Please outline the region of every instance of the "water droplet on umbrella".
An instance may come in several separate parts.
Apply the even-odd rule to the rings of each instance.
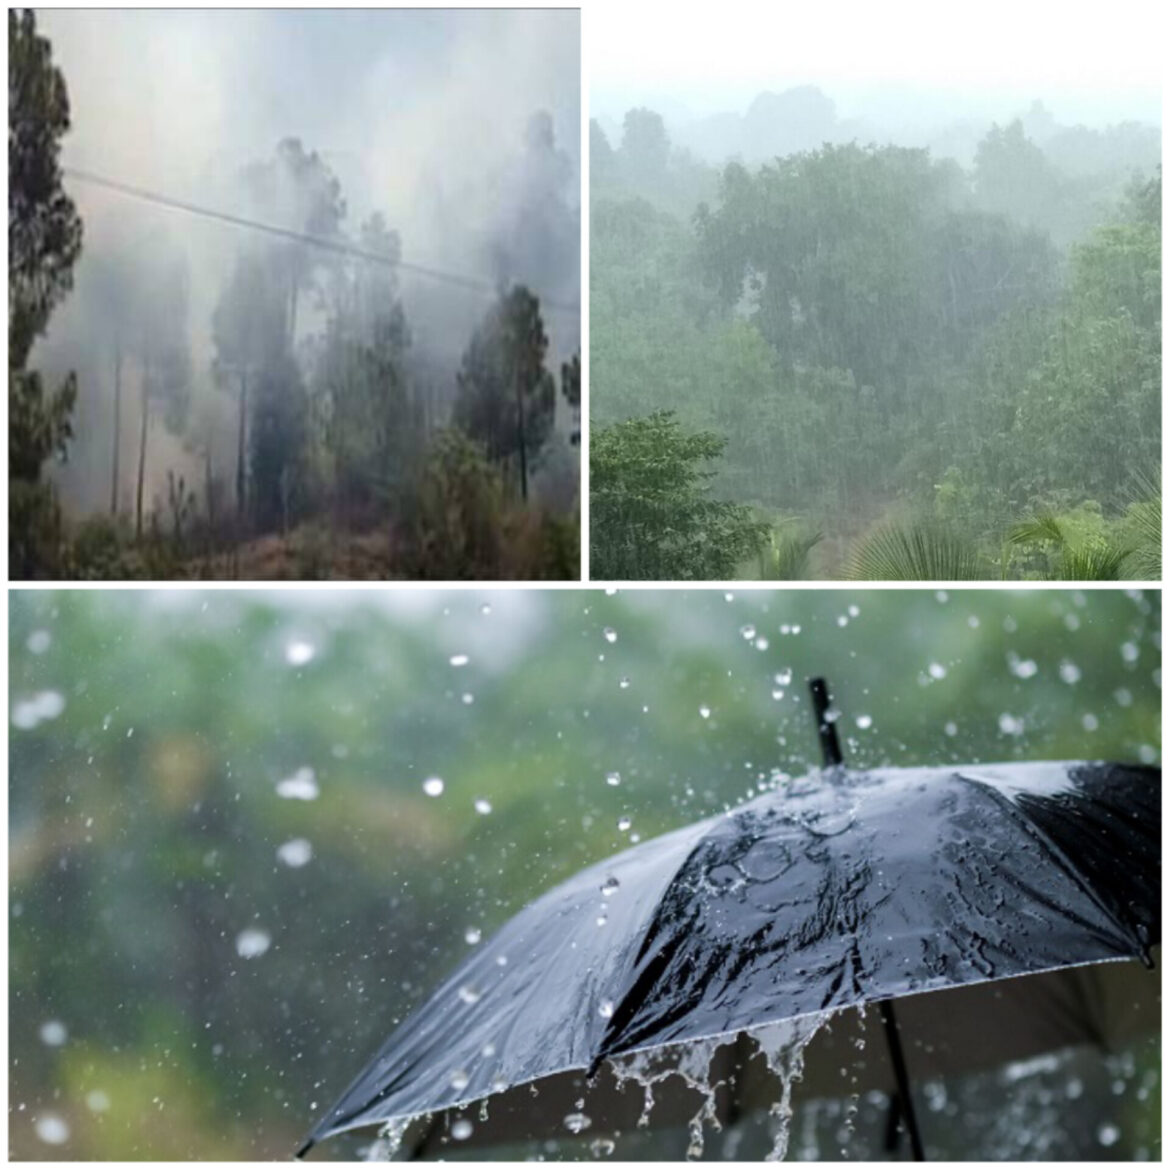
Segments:
[[[457,1092],[466,1089],[469,1083],[469,1077],[466,1071],[459,1069],[451,1073],[450,1082],[451,1087]]]
[[[601,892],[604,897],[611,897],[620,886],[619,880],[615,877],[609,875],[601,887]]]
[[[473,1005],[477,1003],[481,997],[481,992],[476,988],[468,984],[460,986],[458,993],[459,998],[464,1004]]]
[[[615,1006],[612,1000],[604,999],[599,1006],[599,1015],[605,1019],[611,1019],[614,1013]]]

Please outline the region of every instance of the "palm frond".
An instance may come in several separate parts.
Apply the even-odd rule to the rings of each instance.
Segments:
[[[759,562],[759,580],[800,580],[807,576],[811,551],[824,539],[823,532],[808,533],[788,526],[781,529],[773,529],[760,553]]]
[[[853,552],[849,572],[850,578],[857,580],[979,580],[989,575],[974,547],[954,535],[930,526],[915,525],[907,528],[892,526],[877,530],[861,542]]]

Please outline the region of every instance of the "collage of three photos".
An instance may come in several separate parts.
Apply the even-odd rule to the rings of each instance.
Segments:
[[[721,16],[601,0],[574,9],[9,9],[8,1158],[13,1161],[496,1160],[1160,1161],[1161,1126],[1162,55],[1154,5],[1126,0],[1106,28],[1041,4],[997,5],[957,26],[916,0],[837,11],[735,2]]]

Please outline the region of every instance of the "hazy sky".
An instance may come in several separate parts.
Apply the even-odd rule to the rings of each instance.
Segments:
[[[904,0],[882,3],[833,0],[823,3],[721,3],[716,7],[697,5],[622,4],[601,0],[586,14],[592,111],[611,115],[656,94],[681,100],[696,114],[744,108],[759,91],[813,83],[837,99],[842,116],[880,120],[884,117],[938,118],[939,110],[922,101],[926,91],[945,100],[945,117],[1001,108],[1008,112],[1042,97],[1062,121],[1106,122],[1131,118],[1160,121],[1161,79],[1167,44],[1163,5],[1137,0],[1098,5],[1027,0],[958,4]]]

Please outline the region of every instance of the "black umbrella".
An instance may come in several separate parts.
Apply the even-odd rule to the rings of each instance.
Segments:
[[[471,956],[424,1006],[401,1025],[313,1131],[300,1154],[323,1138],[356,1128],[461,1107],[498,1093],[515,1108],[515,1086],[552,1077],[550,1100],[573,1132],[586,1084],[602,1093],[604,1115],[624,1116],[617,1073],[628,1054],[805,1020],[813,1026],[791,1025],[787,1040],[800,1051],[825,1013],[877,1003],[900,1107],[918,1158],[922,1153],[908,1077],[1010,1059],[1088,1040],[1103,1044],[1156,1022],[1157,981],[1132,962],[1097,985],[1095,964],[1137,959],[1152,967],[1150,948],[1160,940],[1160,770],[1115,764],[1068,762],[850,771],[843,768],[823,682],[812,685],[827,769],[773,790],[731,811],[650,841],[584,871],[532,903]],[[839,1039],[822,1044],[837,1067],[850,1060]],[[1102,987],[1117,992],[1109,1004],[1096,998]]]

